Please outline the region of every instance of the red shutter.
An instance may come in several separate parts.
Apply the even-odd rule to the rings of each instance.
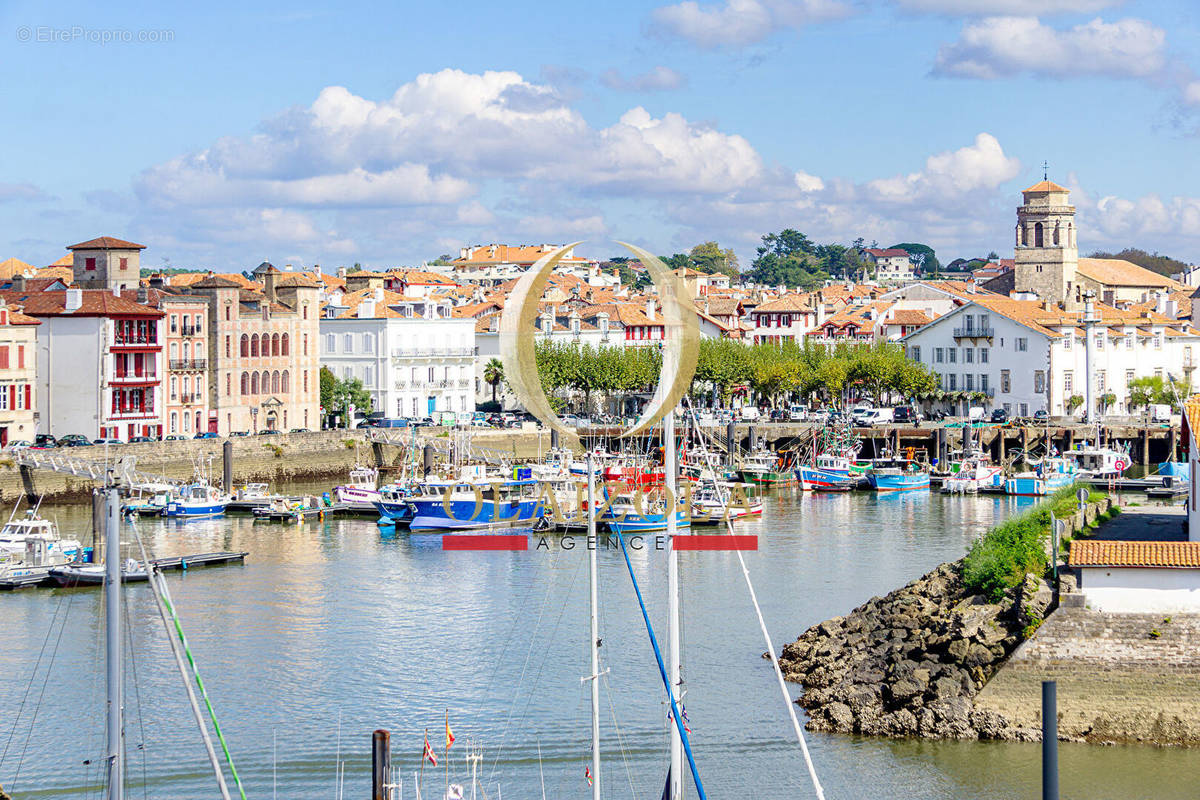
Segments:
[[[23,345],[18,345],[18,368],[23,369],[25,366],[25,351]]]
[[[25,384],[25,407],[27,410],[32,408],[31,399],[31,384]]]
[[[17,388],[15,384],[9,386],[10,401],[9,405],[10,409],[17,409]]]
[[[0,346],[0,369],[5,369],[9,368],[9,350],[8,346]]]

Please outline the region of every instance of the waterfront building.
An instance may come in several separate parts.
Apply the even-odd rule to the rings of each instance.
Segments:
[[[475,321],[468,317],[453,317],[450,303],[430,297],[411,297],[376,287],[342,295],[336,304],[327,304],[319,324],[321,364],[340,379],[359,378],[371,396],[375,410],[388,417],[417,419],[443,412],[467,413],[475,411]]]
[[[263,292],[245,288],[237,281],[214,275],[187,286],[187,294],[207,304],[207,332],[206,343],[209,408],[208,430],[220,433],[319,428],[319,284],[302,273],[284,274],[270,265],[263,273]]]
[[[140,253],[146,246],[107,236],[97,238],[69,246],[72,262],[72,286],[83,289],[104,289],[117,291],[138,288],[140,281]]]
[[[36,356],[38,320],[21,312],[18,308],[11,308],[0,297],[0,447],[7,446],[10,441],[32,441],[37,431],[36,391]]]
[[[801,345],[809,330],[824,321],[820,306],[814,306],[811,295],[803,293],[789,293],[766,301],[756,306],[751,315],[754,326],[750,334],[753,343],[781,343],[787,339]]]
[[[1087,329],[1080,312],[1063,310],[1045,302],[983,294],[903,338],[908,357],[928,365],[938,376],[942,391],[981,393],[989,404],[1023,417],[1041,409],[1055,416],[1084,411],[1072,397],[1086,397],[1088,374],[1086,369]],[[1189,380],[1200,355],[1200,335],[1188,324],[1152,310],[1123,310],[1097,302],[1096,309],[1100,322],[1093,327],[1093,396],[1101,414],[1129,414],[1129,384],[1133,379],[1151,376]]]
[[[127,440],[136,436],[162,436],[164,401],[162,387],[163,312],[121,296],[120,290],[72,288],[60,291],[2,293],[9,306],[20,305],[24,313],[39,320],[36,367],[37,381],[35,394],[40,431],[59,436],[71,434]]]
[[[156,306],[166,313],[164,329],[166,344],[167,381],[165,391],[165,433],[169,435],[182,435],[189,436],[208,431],[215,432],[216,417],[210,415],[208,365],[208,304],[203,298],[192,295],[178,295],[158,294]]]
[[[429,270],[437,270],[450,277],[457,284],[474,284],[484,286],[496,286],[519,277],[544,255],[558,249],[560,245],[547,244],[514,246],[497,244],[466,247],[461,249],[459,258],[455,259],[447,266],[430,266]],[[573,247],[562,256],[555,268],[555,274],[572,276],[583,280],[590,286],[614,288],[620,285],[618,270],[606,273],[601,270],[597,261],[574,255]]]

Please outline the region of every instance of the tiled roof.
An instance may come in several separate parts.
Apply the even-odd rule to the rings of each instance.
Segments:
[[[1043,180],[1022,191],[1025,193],[1061,192],[1069,191],[1066,188],[1048,180]]]
[[[27,270],[32,270],[33,266],[16,258],[9,258],[0,262],[0,279],[8,279],[18,274],[22,274]]]
[[[35,274],[37,279],[57,279],[69,284],[73,281],[73,267],[69,266],[49,266],[38,269]]]
[[[898,248],[879,249],[877,248],[869,248],[864,251],[877,258],[898,257],[908,257],[909,253],[905,250]]]
[[[435,284],[440,285],[445,284],[456,285],[454,280],[444,275],[429,271],[417,270],[395,270],[389,273],[389,277],[395,278],[409,284]]]
[[[1169,568],[1200,568],[1200,542],[1162,541],[1120,541],[1080,539],[1071,543],[1069,563],[1073,567],[1146,567]]]
[[[280,288],[285,287],[316,288],[320,288],[320,284],[313,279],[301,273],[293,273],[276,280],[276,286]]]
[[[220,275],[212,275],[210,276],[202,276],[202,279],[185,284],[185,286],[189,285],[193,288],[206,289],[210,288],[215,289],[233,288],[238,289],[242,289],[243,285]],[[180,285],[172,283],[171,285]]]
[[[454,259],[451,263],[457,266],[468,266],[477,264],[500,263],[531,264],[540,258],[558,247],[550,244],[549,249],[540,245],[511,246],[507,245],[493,244],[493,245],[470,248],[474,251],[470,257]],[[580,263],[587,263],[587,259],[572,255],[563,257],[559,263],[563,264]]]
[[[108,236],[103,236],[90,240],[69,246],[65,249],[71,250],[82,249],[88,250],[91,249],[146,249],[145,245],[138,244]]]
[[[910,326],[917,325],[924,325],[933,321],[925,313],[919,310],[913,310],[897,309],[891,313],[890,318],[884,318],[884,324],[906,325]]]
[[[1200,393],[1190,397],[1183,405],[1183,412],[1187,419],[1190,432],[1193,440],[1200,440]]]
[[[39,325],[42,323],[35,318],[27,315],[16,309],[10,309],[8,313],[8,324],[13,325]]]
[[[807,295],[797,294],[787,294],[761,304],[754,310],[757,312],[809,312],[813,311]]]
[[[182,287],[195,285],[212,277],[218,277],[241,288],[259,288],[260,284],[250,280],[240,273],[216,273],[205,271],[179,273],[168,276],[166,280],[168,285]]]
[[[80,290],[82,302],[80,309],[69,312],[65,311],[66,291],[52,291],[33,293],[8,291],[0,293],[9,305],[20,305],[24,313],[36,317],[67,315],[76,316],[103,316],[136,315],[152,317],[162,317],[164,312],[114,295],[111,291],[100,289],[93,290]]]
[[[1167,277],[1120,259],[1081,258],[1078,261],[1077,271],[1085,276],[1102,284],[1112,286],[1150,286],[1174,289],[1180,288],[1179,284]]]

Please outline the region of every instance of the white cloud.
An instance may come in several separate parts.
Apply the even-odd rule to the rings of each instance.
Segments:
[[[989,133],[979,133],[973,144],[954,151],[943,152],[929,157],[922,171],[868,182],[864,188],[866,196],[876,202],[888,205],[931,205],[958,204],[964,196],[979,192],[987,192],[1016,177],[1020,170],[1020,160],[1005,155],[999,141]]]
[[[990,79],[1026,73],[1051,77],[1090,75],[1147,78],[1161,73],[1165,65],[1165,32],[1145,21],[1131,18],[1109,23],[1098,18],[1062,31],[1043,24],[1034,17],[987,17],[965,26],[959,40],[940,49],[933,70],[935,74],[959,77]]]
[[[797,29],[807,25],[846,17],[852,13],[852,7],[842,0],[726,0],[720,5],[701,5],[693,0],[686,0],[680,3],[655,9],[652,15],[652,26],[660,32],[685,39],[704,48],[737,47],[755,43],[783,28]]]
[[[1182,99],[1186,105],[1200,106],[1200,80],[1192,80],[1183,87],[1182,94]]]
[[[32,184],[26,183],[0,183],[0,203],[15,201],[28,201],[44,199],[45,195],[42,190]]]
[[[660,65],[644,73],[626,78],[616,69],[608,70],[600,76],[600,82],[608,88],[624,91],[649,91],[672,90],[682,88],[687,82],[686,76],[676,70]]]
[[[1088,13],[1123,4],[1124,0],[896,0],[901,8],[911,11],[961,16],[976,15],[984,16],[1005,15],[1019,15],[1042,16],[1059,13]]]

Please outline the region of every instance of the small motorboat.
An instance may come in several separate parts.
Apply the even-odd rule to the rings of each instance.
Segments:
[[[60,563],[77,559],[81,557],[83,549],[79,541],[71,539],[61,539],[56,524],[40,517],[35,509],[29,509],[22,519],[10,519],[0,531],[0,554],[8,554],[17,559],[26,559],[29,540],[33,539],[44,543],[48,558],[63,558]]]
[[[784,466],[780,457],[771,452],[762,452],[749,455],[742,460],[739,470],[739,476],[743,482],[772,487],[795,483],[798,477],[794,471]]]
[[[749,484],[732,484],[718,488],[709,486],[694,492],[691,497],[692,509],[691,520],[692,524],[717,523],[730,519],[738,519],[749,516],[761,515],[764,511],[762,498],[753,494],[754,486]]]
[[[100,585],[104,583],[106,575],[106,566],[102,564],[70,564],[49,569],[49,578],[62,587]],[[121,565],[122,582],[127,583],[148,581],[149,573],[144,565],[131,558],[126,558]]]
[[[1004,481],[1003,467],[993,465],[985,455],[977,454],[966,458],[958,465],[958,469],[944,479],[941,491],[945,493],[977,494],[981,489],[988,489],[1002,486]]]
[[[927,489],[931,486],[929,472],[912,463],[901,466],[883,466],[872,469],[867,475],[868,480],[872,488],[878,492],[886,492],[909,491]]]
[[[333,498],[336,503],[355,506],[369,507],[381,500],[382,496],[378,486],[379,470],[373,467],[359,464],[353,467],[350,472],[348,482],[333,488]]]
[[[620,534],[665,531],[669,521],[664,497],[628,492],[618,494],[604,511],[599,519],[611,530]],[[690,515],[684,509],[676,509],[675,514],[676,527],[681,529],[690,527]]]
[[[162,514],[167,517],[180,518],[202,518],[223,515],[230,499],[205,480],[198,480],[179,488],[177,495],[172,496]]]
[[[1004,484],[1005,494],[1020,496],[1044,496],[1075,482],[1078,477],[1075,461],[1059,456],[1048,456],[1041,461],[1036,470],[1019,473],[1009,477]]]

